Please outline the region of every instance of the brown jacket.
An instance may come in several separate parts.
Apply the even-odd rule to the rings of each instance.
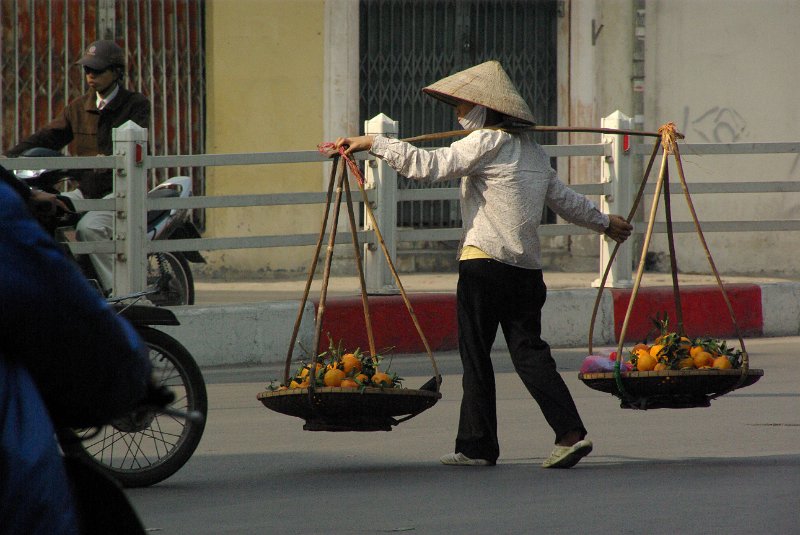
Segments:
[[[71,143],[71,154],[79,156],[111,155],[113,150],[112,130],[131,120],[143,128],[149,128],[151,105],[143,94],[120,87],[116,96],[102,111],[96,108],[96,93],[91,91],[71,101],[59,116],[38,131],[7,151],[6,156],[15,157],[31,148],[40,147],[58,150]],[[82,172],[79,178],[81,190],[86,198],[101,198],[112,191],[112,170],[104,169],[99,171],[89,170]]]

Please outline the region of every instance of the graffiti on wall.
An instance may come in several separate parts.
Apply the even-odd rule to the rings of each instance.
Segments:
[[[743,117],[733,108],[715,106],[699,114],[697,118],[693,119],[689,107],[684,107],[684,124],[687,125],[687,130],[697,137],[699,141],[710,143],[729,143],[740,142],[744,136],[747,128],[747,124]]]
[[[687,105],[684,109],[684,125],[686,125],[686,132],[691,134],[697,141],[709,143],[729,143],[742,142],[747,135],[747,122],[735,109],[726,107],[714,106],[701,114],[694,120],[690,109]],[[787,176],[796,177],[800,172],[800,155],[797,155],[790,165]]]

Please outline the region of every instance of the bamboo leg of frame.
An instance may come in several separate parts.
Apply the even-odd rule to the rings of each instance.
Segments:
[[[647,229],[635,280],[620,334],[617,351],[618,356],[615,366],[615,377],[620,394],[625,395],[625,391],[621,379],[619,371],[619,363],[622,358],[622,350],[634,303],[638,293],[642,278],[644,269],[646,256],[652,235],[656,217],[658,204],[665,175],[667,166],[667,151],[665,150],[662,158],[661,167],[656,185],[650,212]]]
[[[324,237],[330,210],[332,194],[336,178],[336,173],[338,168],[342,173],[344,165],[337,154],[332,163],[330,176],[323,219],[320,231],[299,309],[295,322],[288,349],[284,372],[284,384],[288,385],[293,352],[302,320],[303,313],[308,297],[318,262],[319,255]]]
[[[354,249],[354,256],[359,278],[361,296],[367,333],[370,352],[377,369],[376,352],[376,348],[370,313],[365,280],[355,219],[351,191],[348,179],[345,172],[344,185],[349,221]]]
[[[320,299],[316,316],[316,325],[313,346],[311,369],[309,375],[311,378],[309,384],[309,397],[312,397],[315,386],[316,366],[318,359],[318,351],[322,328],[323,319],[326,306],[326,300],[332,260],[338,225],[338,220],[340,212],[340,207],[343,189],[342,185],[344,174],[344,167],[341,173],[339,173],[336,188],[335,204],[333,208],[333,215],[331,223],[325,261]],[[313,401],[309,404],[313,407]]]
[[[694,222],[697,233],[705,254],[722,294],[733,324],[738,339],[741,345],[744,355],[746,355],[744,344],[741,334],[738,327],[732,305],[725,289],[706,242],[690,195],[682,166],[679,150],[676,143],[675,148],[675,158],[681,184],[687,204]],[[746,367],[746,357],[743,366]]]
[[[685,335],[680,294],[678,276],[677,261],[674,240],[671,211],[671,204],[669,184],[669,170],[667,166],[664,183],[664,193],[665,213],[668,247],[670,258],[670,267],[673,289],[673,296],[676,308],[677,332],[681,335]]]
[[[592,355],[593,347],[593,340],[594,328],[601,298],[612,264],[621,244],[617,243],[612,251],[600,282],[597,295],[594,304],[590,322],[589,338],[588,343],[588,353]],[[626,220],[630,224],[640,203],[643,196],[644,190],[660,145],[660,140],[657,140],[655,144],[638,191]]]
[[[740,387],[744,382],[748,374],[749,366],[749,356],[746,350],[743,338],[738,326],[733,308],[726,290],[722,282],[706,242],[690,196],[681,161],[680,152],[676,143],[674,149],[674,154],[681,184],[686,201],[693,219],[698,236],[705,253],[710,266],[722,295],[732,321],[735,332],[741,347],[742,355],[742,373],[737,383],[730,388],[722,392],[716,393],[711,397],[712,399],[723,395]]]
[[[391,272],[397,285],[413,323],[425,347],[428,356],[434,371],[438,393],[441,383],[441,377],[439,371],[428,342],[422,330],[416,315],[406,293],[395,268],[387,247],[384,241],[368,199],[362,183],[358,182],[359,187],[367,214],[372,224],[375,233],[388,264]]]

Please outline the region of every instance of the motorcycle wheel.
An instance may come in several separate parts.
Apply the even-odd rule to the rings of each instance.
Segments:
[[[193,276],[188,261],[180,252],[165,252],[148,254],[147,287],[158,287],[158,292],[147,297],[155,306],[171,306],[190,305],[194,304],[195,294]]]
[[[204,430],[208,406],[205,383],[200,370],[190,353],[176,340],[163,332],[147,327],[137,327],[138,331],[147,344],[153,368],[153,375],[160,385],[167,386],[176,396],[169,408],[186,413],[195,411],[203,416],[201,421],[184,420],[171,415],[165,415],[153,410],[139,410],[120,418],[99,430],[89,429],[74,430],[81,440],[82,449],[78,454],[85,455],[124,487],[143,487],[152,485],[170,477],[187,462],[200,442]]]

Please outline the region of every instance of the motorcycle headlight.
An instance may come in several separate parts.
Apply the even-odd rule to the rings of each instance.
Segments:
[[[14,173],[16,177],[22,180],[31,179],[37,178],[47,171],[46,169],[32,170],[23,169],[19,170],[15,170]]]

